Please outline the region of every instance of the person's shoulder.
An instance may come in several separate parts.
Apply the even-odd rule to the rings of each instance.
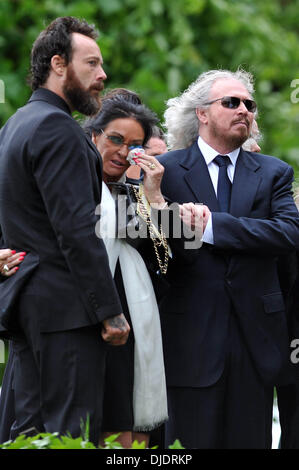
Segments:
[[[254,152],[247,151],[243,150],[243,153],[249,155],[254,159],[261,164],[272,165],[270,164],[278,165],[287,166],[287,163],[279,158],[272,155]]]
[[[73,117],[64,110],[54,105],[54,104],[43,101],[33,101],[27,103],[23,109],[28,114],[29,118],[31,117],[37,121],[35,122],[41,123],[48,120],[52,120],[53,127],[56,125],[56,119],[67,122],[71,124],[76,122]]]
[[[172,150],[161,155],[157,157],[158,161],[163,165],[165,166],[165,164],[169,166],[175,165],[179,163],[189,150],[189,148],[184,148],[186,149],[182,149]]]
[[[52,136],[52,138],[57,137],[73,138],[74,140],[81,139],[84,132],[80,125],[72,116],[61,109],[49,103],[40,103],[39,104],[35,103],[39,112],[37,117],[32,121],[32,129],[35,134],[40,136],[48,134]]]
[[[292,168],[288,163],[281,159],[277,157],[271,155],[260,153],[245,151],[243,149],[243,153],[246,159],[246,156],[250,158],[254,161],[255,161],[257,165],[268,170],[276,170],[282,172],[284,172]]]
[[[23,139],[26,135],[29,140],[33,134],[40,129],[46,128],[48,130],[55,130],[63,129],[67,133],[72,129],[73,131],[78,132],[78,128],[81,129],[79,125],[72,116],[60,108],[46,101],[29,101],[26,104],[18,109],[10,118],[7,122],[4,127],[6,130],[11,129],[18,128]]]
[[[68,126],[78,128],[78,125],[72,116],[68,106],[64,99],[62,99],[59,95],[48,89],[44,88],[39,88],[34,91],[28,101],[19,111],[18,119],[23,119],[35,128],[41,125],[46,125],[50,124],[50,127],[56,128],[60,125],[66,124],[66,131]]]

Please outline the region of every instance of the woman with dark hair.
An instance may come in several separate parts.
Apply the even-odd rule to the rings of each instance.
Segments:
[[[140,104],[141,106],[142,102],[141,99],[137,93],[129,89],[120,87],[118,88],[111,89],[106,91],[102,98],[102,102],[104,100],[110,99],[114,97],[121,97],[134,104]]]
[[[148,108],[131,100],[131,95],[120,93],[110,92],[109,96],[103,99],[101,111],[94,117],[88,119],[83,126],[85,130],[91,137],[101,155],[103,163],[103,179],[101,211],[100,236],[104,241],[109,258],[110,267],[115,280],[125,314],[131,326],[131,332],[127,344],[118,348],[109,347],[107,361],[102,442],[110,434],[121,433],[118,439],[124,447],[130,447],[135,439],[148,442],[148,432],[157,427],[167,419],[167,405],[162,345],[159,314],[152,282],[143,258],[148,262],[156,263],[155,270],[160,269],[155,257],[155,251],[150,237],[138,239],[138,250],[133,247],[136,240],[115,238],[115,228],[118,223],[115,216],[115,203],[118,198],[120,188],[127,186],[125,173],[130,164],[127,158],[132,147],[144,147],[152,134],[152,129],[157,120],[154,114]],[[144,154],[137,157],[135,163],[143,170],[144,176],[143,183],[133,188],[137,199],[144,197],[145,205],[149,204],[156,209],[163,209],[167,204],[160,191],[160,185],[164,169],[154,157]],[[118,204],[118,219],[125,215],[119,212],[125,210]],[[168,244],[162,236],[163,244],[168,256]]]

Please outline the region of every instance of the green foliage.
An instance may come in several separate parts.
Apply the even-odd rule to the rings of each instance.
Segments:
[[[202,72],[214,68],[236,69],[239,65],[253,72],[256,79],[256,93],[259,106],[259,123],[264,136],[261,147],[263,152],[275,155],[291,163],[299,174],[299,145],[297,135],[299,119],[299,104],[291,101],[291,93],[297,91],[291,88],[291,82],[299,77],[299,64],[298,23],[299,0],[176,0],[122,0],[95,0],[89,3],[82,0],[39,0],[11,0],[0,4],[0,77],[5,83],[5,103],[0,104],[0,123],[4,123],[13,112],[26,101],[31,92],[25,82],[29,67],[29,59],[32,43],[40,31],[57,16],[71,15],[85,18],[96,25],[100,32],[99,42],[104,59],[104,67],[108,77],[106,84],[108,88],[123,86],[139,92],[146,104],[154,110],[162,121],[167,99],[180,93]]]
[[[0,387],[1,385],[3,376],[7,360],[8,360],[8,344],[6,340],[4,340],[5,346],[5,352],[4,357],[5,361],[4,363],[0,363]]]
[[[117,441],[117,437],[118,438],[120,434],[115,434],[108,437],[104,440],[105,442],[105,449],[121,449],[123,448],[121,444]]]
[[[88,414],[86,421],[86,423],[81,417],[80,425],[81,435],[84,441],[88,441],[89,440],[90,430],[90,417]]]
[[[97,449],[94,444],[85,439],[85,437],[73,438],[69,435],[60,437],[58,433],[42,433],[32,437],[27,437],[23,435],[18,436],[15,441],[9,441],[0,445],[0,449],[73,449]],[[110,449],[119,450],[123,448],[117,440],[119,434],[115,434],[105,439],[105,446],[100,449]],[[132,445],[132,449],[145,449],[146,447],[145,442],[140,442],[134,441]],[[183,449],[178,439],[168,449]]]
[[[183,447],[178,439],[176,439],[173,444],[169,446],[169,449],[184,449],[184,447]]]
[[[86,441],[81,437],[74,439],[69,436],[58,436],[58,433],[42,433],[32,437],[26,437],[23,435],[18,436],[15,441],[9,441],[1,445],[0,446],[1,449],[97,449],[91,442]]]

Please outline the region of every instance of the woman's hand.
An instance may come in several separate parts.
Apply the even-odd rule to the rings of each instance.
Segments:
[[[136,162],[143,171],[144,173],[144,178],[143,182],[144,186],[144,193],[148,201],[154,208],[159,209],[163,208],[166,204],[160,189],[162,179],[164,171],[164,168],[155,157],[145,154],[137,158]]]
[[[0,249],[0,273],[4,276],[9,277],[17,272],[18,268],[19,269],[18,265],[23,261],[25,256],[26,256],[26,252],[16,252],[15,250],[5,249]]]

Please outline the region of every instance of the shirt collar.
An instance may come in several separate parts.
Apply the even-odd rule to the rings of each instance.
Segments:
[[[219,153],[209,145],[199,136],[198,139],[198,146],[205,160],[207,165],[209,165]],[[225,155],[228,155],[230,159],[232,165],[235,166],[237,161],[238,156],[240,151],[240,147]]]

